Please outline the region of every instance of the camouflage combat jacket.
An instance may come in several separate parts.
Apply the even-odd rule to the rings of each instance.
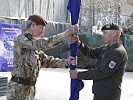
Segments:
[[[48,38],[39,38],[37,39],[33,37],[30,33],[25,33],[18,36],[16,42],[15,40],[14,51],[14,60],[13,64],[12,73],[11,71],[12,76],[24,78],[29,78],[36,79],[38,77],[39,71],[42,67],[45,68],[54,68],[61,67],[65,68],[65,60],[57,58],[52,57],[54,56],[49,56],[44,53],[43,50],[49,49],[54,47],[63,42],[64,40],[64,35],[62,34],[55,35]]]

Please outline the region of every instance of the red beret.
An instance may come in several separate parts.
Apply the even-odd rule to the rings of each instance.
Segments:
[[[47,24],[47,22],[41,15],[37,14],[32,14],[34,15],[30,15],[28,19],[29,20],[33,21],[34,22],[38,25],[41,25],[46,26]]]

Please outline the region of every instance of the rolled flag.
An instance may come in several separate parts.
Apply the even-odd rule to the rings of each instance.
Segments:
[[[68,9],[71,15],[71,24],[74,25],[78,23],[79,14],[80,10],[81,0],[69,0],[67,9]],[[79,92],[84,86],[84,84],[82,80],[76,79],[71,79],[71,88],[70,86],[71,89],[70,90],[71,94],[70,92],[70,96],[69,100],[78,100],[79,98]],[[75,43],[74,43],[70,45],[71,49],[71,56],[75,57],[76,59],[78,49],[78,45],[76,41]],[[75,70],[76,68],[76,66],[73,66],[71,63],[70,66],[70,70]]]

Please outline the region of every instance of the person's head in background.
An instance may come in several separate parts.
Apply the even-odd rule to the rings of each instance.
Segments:
[[[26,25],[27,23],[27,31],[32,34],[33,37],[40,37],[43,32],[44,32],[45,28],[45,27],[47,24],[47,22],[41,15],[37,14],[33,14],[32,16],[31,14],[27,20]]]
[[[102,36],[102,37],[105,42],[106,43],[110,45],[117,43],[121,42],[120,41],[121,30],[119,26],[113,23],[109,24],[104,25],[101,29],[103,33]]]

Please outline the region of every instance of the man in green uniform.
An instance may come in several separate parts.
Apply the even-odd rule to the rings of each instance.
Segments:
[[[107,24],[103,26],[101,30],[102,30],[103,34],[102,37],[106,44],[106,45],[101,46],[96,48],[91,48],[89,47],[85,44],[79,41],[79,50],[86,56],[94,59],[98,59],[97,63],[95,64],[94,68],[91,69],[87,71],[81,71],[77,72],[77,70],[71,70],[70,72],[70,76],[72,79],[76,79],[77,78],[83,80],[93,80],[93,84],[92,91],[94,95],[94,99],[92,100],[120,100],[121,92],[121,85],[123,77],[123,76],[127,62],[128,59],[126,50],[125,49],[121,43],[120,38],[121,31],[118,25],[111,23],[113,24]],[[74,39],[70,41],[74,41]]]
[[[27,21],[27,30],[25,33],[18,36],[14,46],[14,58],[13,67],[11,73],[12,76],[11,79],[8,84],[6,98],[7,96],[7,100],[35,100],[35,86],[39,72],[41,68],[58,68],[56,67],[65,68],[66,65],[71,62],[71,63],[76,64],[76,61],[74,60],[70,60],[69,58],[69,62],[65,59],[54,58],[53,56],[49,56],[45,54],[42,50],[44,50],[52,48],[62,43],[65,39],[67,37],[73,34],[78,32],[78,27],[75,25],[70,27],[70,28],[63,32],[53,36],[46,38],[40,38],[40,36],[44,31],[44,29],[47,23],[42,16],[41,16],[37,14],[30,15]]]

